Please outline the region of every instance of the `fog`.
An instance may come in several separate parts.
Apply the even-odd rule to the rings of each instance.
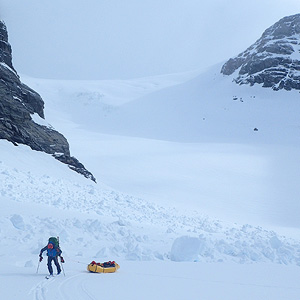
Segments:
[[[271,1],[267,0],[216,0],[212,1],[190,0],[74,0],[53,0],[49,1],[35,0],[0,0],[0,16],[6,23],[9,33],[9,40],[13,49],[13,63],[19,73],[35,77],[63,79],[123,79],[170,73],[175,73],[204,68],[225,60],[244,50],[259,38],[265,29],[283,17],[300,12],[300,1],[290,0]]]

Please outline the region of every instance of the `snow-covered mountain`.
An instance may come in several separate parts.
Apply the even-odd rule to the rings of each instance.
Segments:
[[[199,299],[199,295],[205,299],[299,299],[298,279],[300,274],[299,195],[299,117],[300,107],[298,91],[264,89],[259,85],[237,85],[233,80],[236,74],[222,75],[220,63],[209,70],[122,81],[61,81],[37,79],[22,76],[22,81],[38,92],[45,101],[45,115],[47,120],[69,139],[73,155],[82,159],[98,180],[97,184],[73,172],[45,153],[32,150],[26,145],[15,146],[4,140],[0,140],[0,240],[1,292],[8,299],[96,299],[121,297],[125,299]],[[37,275],[38,254],[49,236],[59,235],[66,263],[64,267],[66,276],[45,282],[46,264],[42,261]],[[122,268],[115,274],[88,274],[85,266],[92,261],[116,260]]]
[[[232,75],[235,71],[234,81],[239,84],[247,84],[254,85],[255,83],[262,84],[263,87],[270,87],[275,90],[283,89],[288,90],[295,89],[300,90],[300,45],[299,41],[300,35],[300,14],[295,14],[281,19],[265,31],[260,39],[243,52],[236,57],[228,60],[223,66],[221,72],[226,75]]]

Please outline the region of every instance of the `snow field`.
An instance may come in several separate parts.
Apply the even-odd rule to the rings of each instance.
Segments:
[[[9,155],[20,157],[21,153],[32,156],[33,165],[27,165],[31,172],[19,169],[15,162],[10,162],[14,167],[1,163],[0,179],[0,188],[3,207],[1,215],[2,225],[1,238],[10,249],[16,243],[21,243],[16,250],[15,256],[21,248],[37,255],[45,242],[45,236],[59,235],[64,245],[64,250],[70,257],[75,256],[89,255],[94,258],[111,259],[110,257],[132,260],[150,260],[199,261],[215,262],[234,261],[239,263],[260,262],[271,262],[287,264],[300,264],[300,243],[259,227],[255,227],[247,224],[242,226],[235,224],[228,225],[196,212],[184,214],[177,209],[165,207],[97,185],[81,177],[77,178],[75,182],[65,178],[54,177],[44,174],[48,163],[55,165],[66,175],[70,173],[71,177],[78,176],[66,167],[45,154],[32,151],[24,146],[16,147],[2,140],[1,146],[9,151]]]
[[[7,299],[96,299],[121,297],[125,299],[205,299],[280,299],[298,300],[300,295],[298,284],[300,256],[299,220],[298,216],[299,140],[297,136],[299,104],[295,94],[288,94],[289,106],[283,106],[282,94],[254,88],[228,85],[230,78],[224,79],[212,72],[208,76],[204,75],[183,84],[173,78],[148,79],[117,82],[95,82],[91,83],[63,82],[28,79],[28,84],[40,92],[46,103],[46,123],[64,133],[71,145],[71,152],[97,177],[98,185],[80,176],[48,155],[34,151],[22,145],[16,147],[5,141],[0,141],[0,238],[3,245],[0,249],[0,288]],[[35,274],[38,264],[38,253],[49,237],[60,235],[67,277],[61,276],[45,283],[44,276],[47,272],[45,259],[41,264],[39,274]],[[88,274],[85,266],[91,261],[116,260],[122,267],[116,274]],[[254,126],[259,128],[258,132],[253,131]]]
[[[117,273],[109,274],[94,274],[86,272],[84,264],[68,261],[64,265],[66,276],[62,275],[48,280],[44,278],[46,271],[46,264],[43,260],[40,266],[39,274],[36,274],[36,267],[17,267],[7,263],[0,263],[3,267],[0,272],[0,276],[5,279],[0,282],[1,293],[8,295],[9,299],[40,300],[60,299],[69,300],[80,297],[80,299],[114,299],[118,298],[129,299],[172,299],[176,300],[201,298],[206,300],[223,298],[235,300],[241,299],[250,300],[255,299],[259,300],[270,299],[277,300],[284,299],[295,300],[299,299],[299,268],[294,266],[286,266],[270,264],[241,265],[226,263],[190,263],[186,262],[178,263],[165,261],[137,262],[119,260],[121,267]]]

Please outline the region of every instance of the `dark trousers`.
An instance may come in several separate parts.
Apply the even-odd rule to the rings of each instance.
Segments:
[[[56,256],[54,257],[48,256],[48,264],[47,262],[49,273],[52,275],[53,274],[52,261],[54,261],[54,263],[57,269],[57,271],[58,275],[61,271],[61,268],[58,261],[58,257]]]

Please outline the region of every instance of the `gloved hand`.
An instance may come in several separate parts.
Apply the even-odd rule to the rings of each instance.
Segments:
[[[43,258],[40,254],[39,259],[40,263],[43,259]]]
[[[60,255],[61,263],[65,263],[64,258],[61,256]]]

